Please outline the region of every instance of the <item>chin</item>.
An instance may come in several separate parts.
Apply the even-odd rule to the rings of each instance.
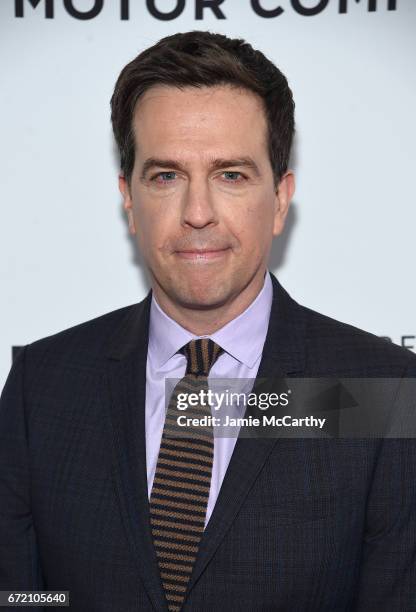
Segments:
[[[182,304],[184,307],[196,309],[209,309],[215,307],[219,307],[227,301],[228,293],[220,290],[220,288],[214,289],[211,283],[206,286],[192,287],[186,290],[174,291],[175,300]]]

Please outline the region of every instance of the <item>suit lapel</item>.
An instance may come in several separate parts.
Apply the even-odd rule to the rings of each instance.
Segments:
[[[114,471],[119,503],[127,537],[145,589],[156,610],[166,611],[167,607],[159,572],[150,529],[146,466],[145,423],[145,405],[146,371],[151,295],[150,291],[145,300],[127,310],[127,315],[111,341],[108,362],[108,380],[110,392],[109,419],[113,443]],[[260,439],[238,438],[215,507],[203,536],[192,576],[188,588],[188,593],[194,586],[225,536],[250,489],[278,439]],[[272,273],[273,299],[267,335],[259,368],[257,379],[300,375],[304,368],[305,336],[305,311],[286,293]]]
[[[146,370],[149,320],[151,299],[151,291],[145,300],[129,309],[127,316],[111,341],[107,372],[110,393],[109,412],[109,420],[113,443],[113,461],[118,500],[128,542],[145,589],[155,609],[166,611],[167,607],[159,572],[150,529],[147,484],[145,432],[145,406]]]
[[[225,536],[249,491],[278,440],[267,438],[238,438],[217,501],[200,544],[198,555],[188,588],[187,595],[194,586]],[[305,342],[305,318],[304,311],[287,293],[280,285],[272,273],[273,299],[267,335],[256,380],[300,375],[304,370]]]

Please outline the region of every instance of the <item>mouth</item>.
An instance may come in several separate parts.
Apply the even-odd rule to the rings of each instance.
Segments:
[[[225,256],[230,251],[229,247],[222,249],[188,249],[179,251],[175,251],[175,255],[184,260],[199,263],[203,263],[213,261],[221,258]]]

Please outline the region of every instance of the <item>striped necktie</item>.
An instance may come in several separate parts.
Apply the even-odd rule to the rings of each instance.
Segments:
[[[176,385],[169,402],[150,500],[150,516],[153,539],[169,611],[178,612],[181,608],[203,533],[210,487],[213,461],[213,426],[201,427],[178,427],[177,416],[196,417],[211,416],[210,407],[201,405],[188,407],[185,412],[177,412],[177,397],[179,393],[199,393],[201,389],[208,390],[207,378],[211,367],[222,352],[222,348],[209,338],[204,338],[191,341],[181,349],[187,359],[187,367],[185,375]]]

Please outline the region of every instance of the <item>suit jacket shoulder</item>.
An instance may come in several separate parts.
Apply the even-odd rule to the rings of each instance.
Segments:
[[[300,306],[306,321],[306,331],[305,346],[308,369],[312,375],[328,375],[342,370],[344,375],[362,377],[382,376],[389,377],[400,377],[406,374],[407,370],[416,372],[416,356],[411,351],[393,344],[385,339],[348,324],[339,321],[305,307]]]
[[[285,373],[295,372],[304,376],[395,377],[416,376],[416,356],[411,351],[397,346],[384,339],[345,323],[338,321],[299,304],[291,298],[272,273],[273,300],[268,332],[263,353],[266,361],[270,357],[281,364]],[[107,356],[122,357],[135,348],[147,351],[148,327],[152,294],[151,290],[143,301],[121,308],[32,343],[28,347],[27,355],[31,364],[60,364],[97,368]]]
[[[31,362],[46,363],[55,362],[77,362],[77,365],[96,365],[106,357],[111,347],[116,344],[118,336],[123,336],[123,343],[130,336],[132,342],[141,341],[134,335],[137,330],[137,326],[150,303],[150,293],[146,298],[138,303],[126,306],[81,323],[30,343],[27,347],[27,355]]]

